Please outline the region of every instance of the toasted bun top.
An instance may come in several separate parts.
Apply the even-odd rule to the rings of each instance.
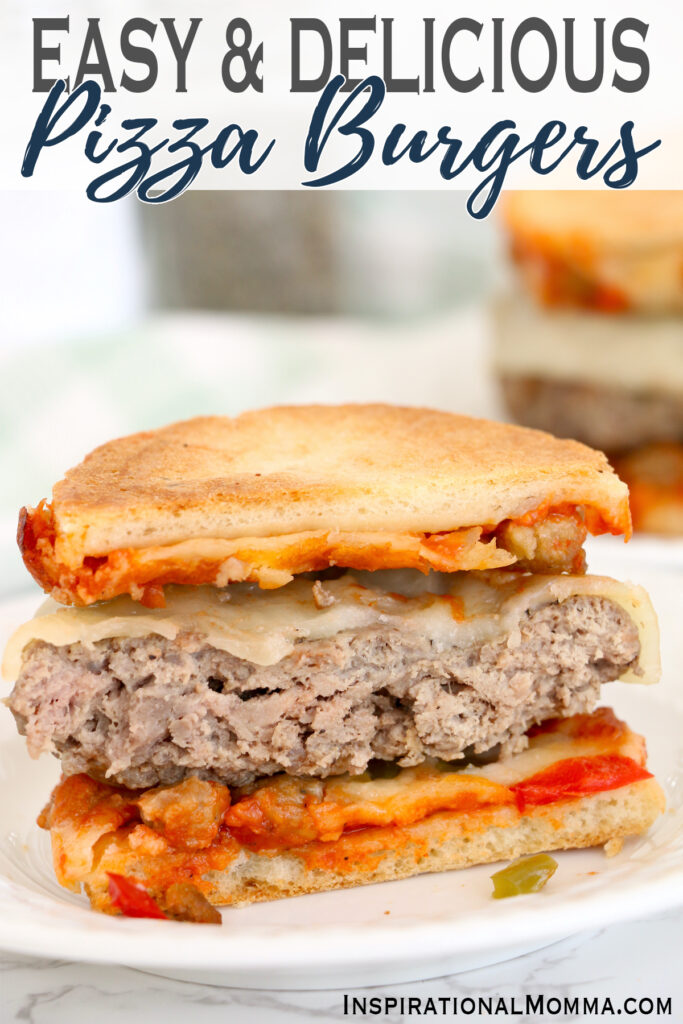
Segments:
[[[473,525],[492,526],[545,505],[576,504],[594,509],[614,532],[629,531],[628,490],[611,469],[603,455],[580,444],[529,429],[425,409],[376,405],[274,407],[232,417],[202,417],[119,439],[97,449],[55,486],[53,499],[54,521],[60,556],[71,561],[124,548],[144,548],[198,538],[268,537],[307,531],[445,531]]]
[[[575,248],[584,245],[598,251],[622,251],[658,248],[671,245],[683,246],[683,191],[539,191],[507,192],[502,205],[504,219],[512,235],[532,238],[541,236],[558,248]]]

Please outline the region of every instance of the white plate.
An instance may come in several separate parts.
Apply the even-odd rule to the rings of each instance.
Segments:
[[[275,988],[350,987],[422,979],[495,963],[582,930],[650,914],[683,902],[683,691],[678,680],[683,656],[683,575],[651,561],[649,551],[635,543],[626,548],[596,544],[591,546],[591,570],[639,580],[649,588],[659,612],[663,637],[664,680],[658,687],[644,688],[614,684],[605,689],[603,698],[649,739],[650,764],[667,793],[670,808],[646,837],[628,842],[620,855],[609,860],[598,850],[559,853],[559,870],[541,894],[504,901],[491,900],[490,866],[225,911],[223,928],[106,917],[90,912],[85,899],[58,888],[52,873],[48,838],[33,822],[58,774],[58,764],[49,758],[31,762],[7,712],[0,715],[0,946],[17,952],[93,962],[122,964],[177,978],[244,987]],[[35,601],[23,599],[0,606],[0,639],[30,614]]]

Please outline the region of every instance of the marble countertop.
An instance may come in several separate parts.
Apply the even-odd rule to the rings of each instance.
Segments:
[[[348,995],[434,998],[501,996],[507,1000],[508,1019],[565,1021],[591,1018],[557,1013],[529,1018],[519,1014],[525,995],[564,998],[611,999],[615,1015],[621,1015],[625,999],[646,1000],[640,1012],[628,1013],[628,1021],[683,1020],[683,974],[681,970],[680,943],[683,932],[683,909],[645,920],[571,937],[541,950],[498,965],[430,981],[373,989],[349,990]],[[277,992],[232,989],[170,981],[121,967],[104,967],[30,958],[0,953],[0,1020],[44,1024],[71,1024],[78,1018],[105,1024],[125,1019],[184,1024],[190,1018],[194,1024],[254,1022],[258,1024],[287,1024],[301,1020],[332,1021],[344,1019],[343,991]],[[648,999],[671,999],[670,1015],[649,1012]],[[399,1009],[371,1015],[377,1021],[401,1021]],[[485,1020],[476,1014],[454,1016],[451,1002],[446,1015],[452,1019]],[[517,1017],[512,1015],[514,995]]]

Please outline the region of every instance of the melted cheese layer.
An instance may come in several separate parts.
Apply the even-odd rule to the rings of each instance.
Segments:
[[[541,377],[554,380],[584,382],[613,389],[680,395],[683,391],[683,360],[680,355],[683,339],[683,324],[680,317],[612,317],[585,311],[540,309],[524,296],[508,294],[498,298],[493,307],[494,331],[494,365],[499,372],[507,375]]]
[[[3,675],[14,680],[20,672],[23,648],[36,640],[59,646],[118,638],[139,638],[154,634],[173,640],[184,634],[204,637],[209,645],[259,665],[273,665],[291,653],[299,641],[328,639],[340,633],[380,625],[418,632],[442,648],[479,645],[515,632],[525,612],[578,595],[605,597],[623,608],[638,627],[641,647],[639,665],[622,676],[623,681],[655,683],[659,676],[658,631],[654,610],[644,588],[603,577],[524,575],[503,571],[424,575],[414,571],[391,571],[349,574],[322,584],[299,578],[278,590],[264,591],[252,584],[236,584],[222,590],[212,587],[166,587],[166,608],[148,609],[126,596],[86,608],[64,607],[49,599],[42,604],[35,617],[16,631],[8,643],[3,662]]]

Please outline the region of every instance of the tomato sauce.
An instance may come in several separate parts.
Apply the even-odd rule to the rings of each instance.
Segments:
[[[100,557],[87,556],[75,569],[60,561],[55,551],[56,531],[52,507],[43,501],[33,510],[22,509],[17,537],[26,567],[43,589],[62,603],[82,606],[128,593],[147,607],[164,607],[163,587],[168,584],[194,585],[215,584],[226,560],[225,556],[188,558],[163,547],[152,549],[119,549]],[[256,581],[263,587],[278,586],[296,574],[321,570],[333,566],[363,570],[405,568],[451,572],[464,568],[491,568],[491,553],[481,548],[482,565],[472,564],[472,553],[479,542],[496,544],[503,524],[473,527],[438,533],[408,533],[384,542],[373,535],[364,543],[361,534],[333,540],[326,534],[316,534],[283,543],[275,549],[266,546],[237,548],[232,556],[243,568],[241,579]],[[551,516],[578,519],[592,533],[631,534],[628,509],[609,524],[597,510],[564,504],[545,504],[512,522],[532,526]],[[266,572],[285,574],[279,582],[269,583]]]
[[[590,265],[593,259],[587,249],[582,262],[586,268],[583,272],[556,253],[547,248],[540,237],[535,240],[514,238],[511,248],[512,259],[521,266],[529,268],[529,276],[535,292],[542,304],[549,308],[562,307],[579,307],[607,314],[620,314],[631,308],[628,296],[616,286],[592,279]]]

